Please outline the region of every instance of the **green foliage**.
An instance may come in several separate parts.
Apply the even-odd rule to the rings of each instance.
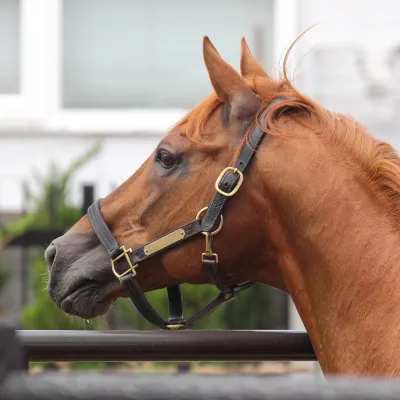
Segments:
[[[69,197],[69,185],[72,177],[83,165],[89,161],[99,152],[101,148],[99,144],[95,144],[95,146],[81,156],[74,160],[66,170],[60,170],[53,162],[50,166],[48,173],[44,176],[34,173],[33,185],[25,185],[25,190],[28,202],[28,212],[16,221],[8,224],[0,231],[0,245],[4,246],[10,239],[21,235],[30,229],[47,228],[59,228],[63,229],[69,227],[79,219],[81,215],[81,210],[71,204]]]
[[[46,228],[54,228],[67,229],[81,217],[81,210],[73,205],[69,197],[70,189],[70,181],[77,170],[94,157],[100,150],[100,145],[96,144],[95,146],[72,162],[70,166],[63,171],[52,164],[47,174],[43,176],[36,174],[32,185],[25,188],[28,198],[28,212],[16,221],[6,225],[0,233],[0,243],[4,246],[9,239],[16,237],[31,229]],[[56,307],[47,294],[47,278],[48,274],[42,250],[29,250],[29,270],[32,281],[34,296],[34,301],[22,310],[21,321],[23,329],[55,329],[59,330],[70,329],[101,329],[105,324],[98,321],[88,323],[80,319],[74,319],[64,313]]]
[[[0,293],[5,286],[9,279],[10,274],[8,270],[2,269],[0,266]],[[0,315],[3,311],[3,310],[0,306]]]
[[[265,285],[259,284],[251,288],[242,292],[237,299],[225,305],[223,315],[226,329],[251,329],[255,330],[268,329],[272,327],[272,317],[273,319],[271,303],[271,288]]]
[[[7,282],[9,278],[10,273],[9,272],[9,271],[2,269],[0,269],[0,293],[2,289],[3,289]]]

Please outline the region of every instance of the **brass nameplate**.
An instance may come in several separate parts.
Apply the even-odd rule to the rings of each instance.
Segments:
[[[147,256],[155,253],[181,240],[185,237],[185,231],[181,228],[180,228],[160,238],[145,246],[144,247],[144,252]]]

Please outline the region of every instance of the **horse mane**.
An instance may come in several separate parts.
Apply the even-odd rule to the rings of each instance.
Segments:
[[[286,54],[280,79],[276,81],[272,79],[259,76],[245,77],[246,82],[262,98],[262,104],[256,118],[257,124],[262,113],[278,96],[286,98],[276,103],[268,112],[268,129],[265,123],[259,126],[266,133],[273,135],[288,135],[292,134],[285,129],[285,124],[276,124],[281,115],[290,111],[290,119],[319,135],[333,145],[359,165],[367,177],[367,181],[377,197],[386,201],[387,211],[391,215],[395,214],[396,218],[400,218],[400,159],[395,149],[387,143],[373,138],[364,126],[349,116],[327,110],[315,101],[298,91],[293,85],[288,76],[288,55],[299,38],[293,43]],[[205,127],[209,118],[219,107],[223,103],[213,92],[178,122],[175,126],[180,128],[189,139],[196,142],[204,142],[206,136]],[[247,140],[253,124],[245,136],[242,144]]]

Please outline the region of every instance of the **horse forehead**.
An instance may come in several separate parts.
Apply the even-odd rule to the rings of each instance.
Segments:
[[[164,144],[171,147],[176,151],[184,151],[186,152],[192,148],[195,147],[194,144],[180,128],[174,128],[165,135],[162,139],[160,143],[161,145]]]
[[[163,141],[171,142],[176,143],[184,143],[188,142],[188,139],[184,131],[181,127],[174,127],[174,128],[167,132],[164,136],[162,140]]]

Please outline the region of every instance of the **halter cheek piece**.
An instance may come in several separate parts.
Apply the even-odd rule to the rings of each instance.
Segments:
[[[239,189],[243,181],[243,173],[257,150],[265,134],[259,127],[255,124],[237,159],[235,167],[228,167],[223,170],[216,181],[215,185],[216,193],[209,206],[201,209],[194,220],[134,250],[119,245],[105,222],[100,210],[100,198],[88,208],[88,217],[94,231],[110,256],[112,270],[115,276],[120,280],[133,303],[144,318],[161,329],[180,329],[189,327],[195,322],[221,305],[234,299],[241,291],[254,286],[255,282],[246,282],[238,285],[222,286],[218,270],[218,255],[212,251],[212,239],[222,229],[223,223],[222,212],[226,203]],[[219,295],[200,311],[188,319],[184,321],[182,294],[180,285],[168,287],[169,311],[169,319],[165,320],[158,314],[148,301],[136,278],[137,274],[136,270],[142,262],[157,254],[199,235],[204,234],[206,243],[205,251],[202,255],[202,265],[211,280],[220,291]],[[260,120],[266,116],[272,105],[281,99],[275,99],[261,115]],[[203,220],[200,216],[205,212]],[[121,265],[121,269],[116,266]]]

